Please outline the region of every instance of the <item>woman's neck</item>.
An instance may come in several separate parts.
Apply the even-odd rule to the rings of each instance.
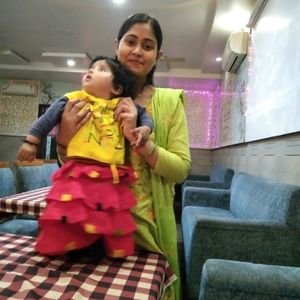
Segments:
[[[135,97],[134,95],[134,98],[140,97],[139,96],[143,91],[147,85],[145,79],[136,79],[134,93]]]
[[[141,90],[139,94],[138,93],[134,100],[135,102],[143,106],[145,106],[150,102],[154,91],[154,87],[151,85],[146,84]]]

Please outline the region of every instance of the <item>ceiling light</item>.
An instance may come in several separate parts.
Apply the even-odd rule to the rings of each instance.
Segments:
[[[237,10],[221,15],[217,20],[216,25],[217,23],[218,27],[224,30],[231,31],[235,31],[243,29],[246,25],[248,21],[250,13],[243,10]]]
[[[117,4],[120,4],[126,1],[124,0],[113,0],[113,2]]]
[[[217,57],[216,60],[218,62],[222,61],[222,57]]]
[[[86,53],[80,52],[55,52],[43,51],[42,54],[42,56],[47,57],[61,57],[70,58],[68,57],[77,58],[86,58],[88,57]]]
[[[71,59],[67,60],[67,62],[68,66],[72,67],[73,66],[76,64],[74,60],[72,59]]]

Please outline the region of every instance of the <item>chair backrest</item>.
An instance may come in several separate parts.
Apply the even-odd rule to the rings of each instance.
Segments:
[[[219,166],[216,165],[212,166],[210,174],[210,181],[214,183],[221,183],[223,184],[222,188],[230,188],[232,180],[234,174],[234,170],[223,166]]]
[[[231,186],[230,207],[231,212],[238,218],[250,219],[273,220],[277,220],[295,227],[300,227],[300,187],[262,178],[245,173],[239,172],[234,175]]]
[[[52,183],[51,179],[51,175],[59,168],[57,163],[51,163],[46,161],[46,163],[42,160],[35,160],[31,162],[15,162],[15,170],[16,182],[17,192],[22,192],[44,187],[50,186]]]
[[[16,193],[15,180],[13,173],[9,166],[9,163],[7,162],[0,162],[0,197],[3,197],[15,194]]]

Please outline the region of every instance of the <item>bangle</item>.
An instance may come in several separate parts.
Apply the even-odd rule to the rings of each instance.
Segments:
[[[143,156],[147,158],[151,156],[152,154],[153,156],[153,154],[157,148],[157,146],[154,142],[153,145],[151,149],[148,153],[143,155]]]
[[[67,146],[65,145],[59,144],[61,143],[56,142],[57,146],[61,147],[63,149],[67,149]]]
[[[25,143],[30,144],[28,145],[36,146],[37,148],[38,144],[36,143],[34,143],[29,141],[25,139],[21,140]]]
[[[58,145],[57,144],[56,151],[57,149],[57,153],[64,155],[66,155],[66,154],[67,150],[66,152],[67,148],[68,147],[62,147]]]

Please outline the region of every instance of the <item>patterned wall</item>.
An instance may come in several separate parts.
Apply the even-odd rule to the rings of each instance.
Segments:
[[[25,135],[28,129],[32,123],[37,117],[38,113],[39,97],[39,81],[10,80],[2,80],[0,83],[1,84],[0,105],[0,135],[12,135],[21,136]],[[10,84],[27,84],[32,85],[36,87],[36,95],[30,96],[19,95],[11,94],[5,94],[5,87]]]
[[[33,122],[37,119],[38,115],[39,104],[50,104],[57,98],[67,92],[79,89],[81,84],[72,83],[52,82],[43,82],[31,80],[0,80],[0,135],[25,136],[27,132]],[[35,87],[36,93],[32,96],[10,94],[6,94],[5,91],[6,87],[13,84],[30,85]]]
[[[204,79],[182,78],[171,78],[167,79],[159,78],[155,80],[157,86],[183,89],[185,96],[185,106],[189,132],[189,138],[190,148],[201,149],[211,149],[216,144],[219,137],[219,124],[220,98],[220,79]]]
[[[173,79],[164,86],[176,88],[183,88],[185,92],[186,109],[189,131],[190,148],[199,149],[209,149],[219,144],[219,132],[220,104],[220,81],[215,79],[211,80],[203,80],[183,79],[179,80]],[[56,99],[65,93],[74,90],[80,89],[80,84],[55,82],[48,82],[30,81],[38,86],[38,92],[37,96],[1,95],[0,102],[0,135],[9,135],[22,136],[26,135],[28,129],[32,123],[37,117],[39,104],[50,104]],[[22,102],[22,109],[19,108]]]
[[[239,69],[237,73],[230,73],[226,72],[224,76],[222,81],[221,92],[221,107],[220,118],[218,123],[220,127],[219,145],[217,142],[215,148],[217,147],[231,145],[240,143],[244,142],[245,138],[245,119],[247,96],[248,68],[248,58],[246,57]]]

